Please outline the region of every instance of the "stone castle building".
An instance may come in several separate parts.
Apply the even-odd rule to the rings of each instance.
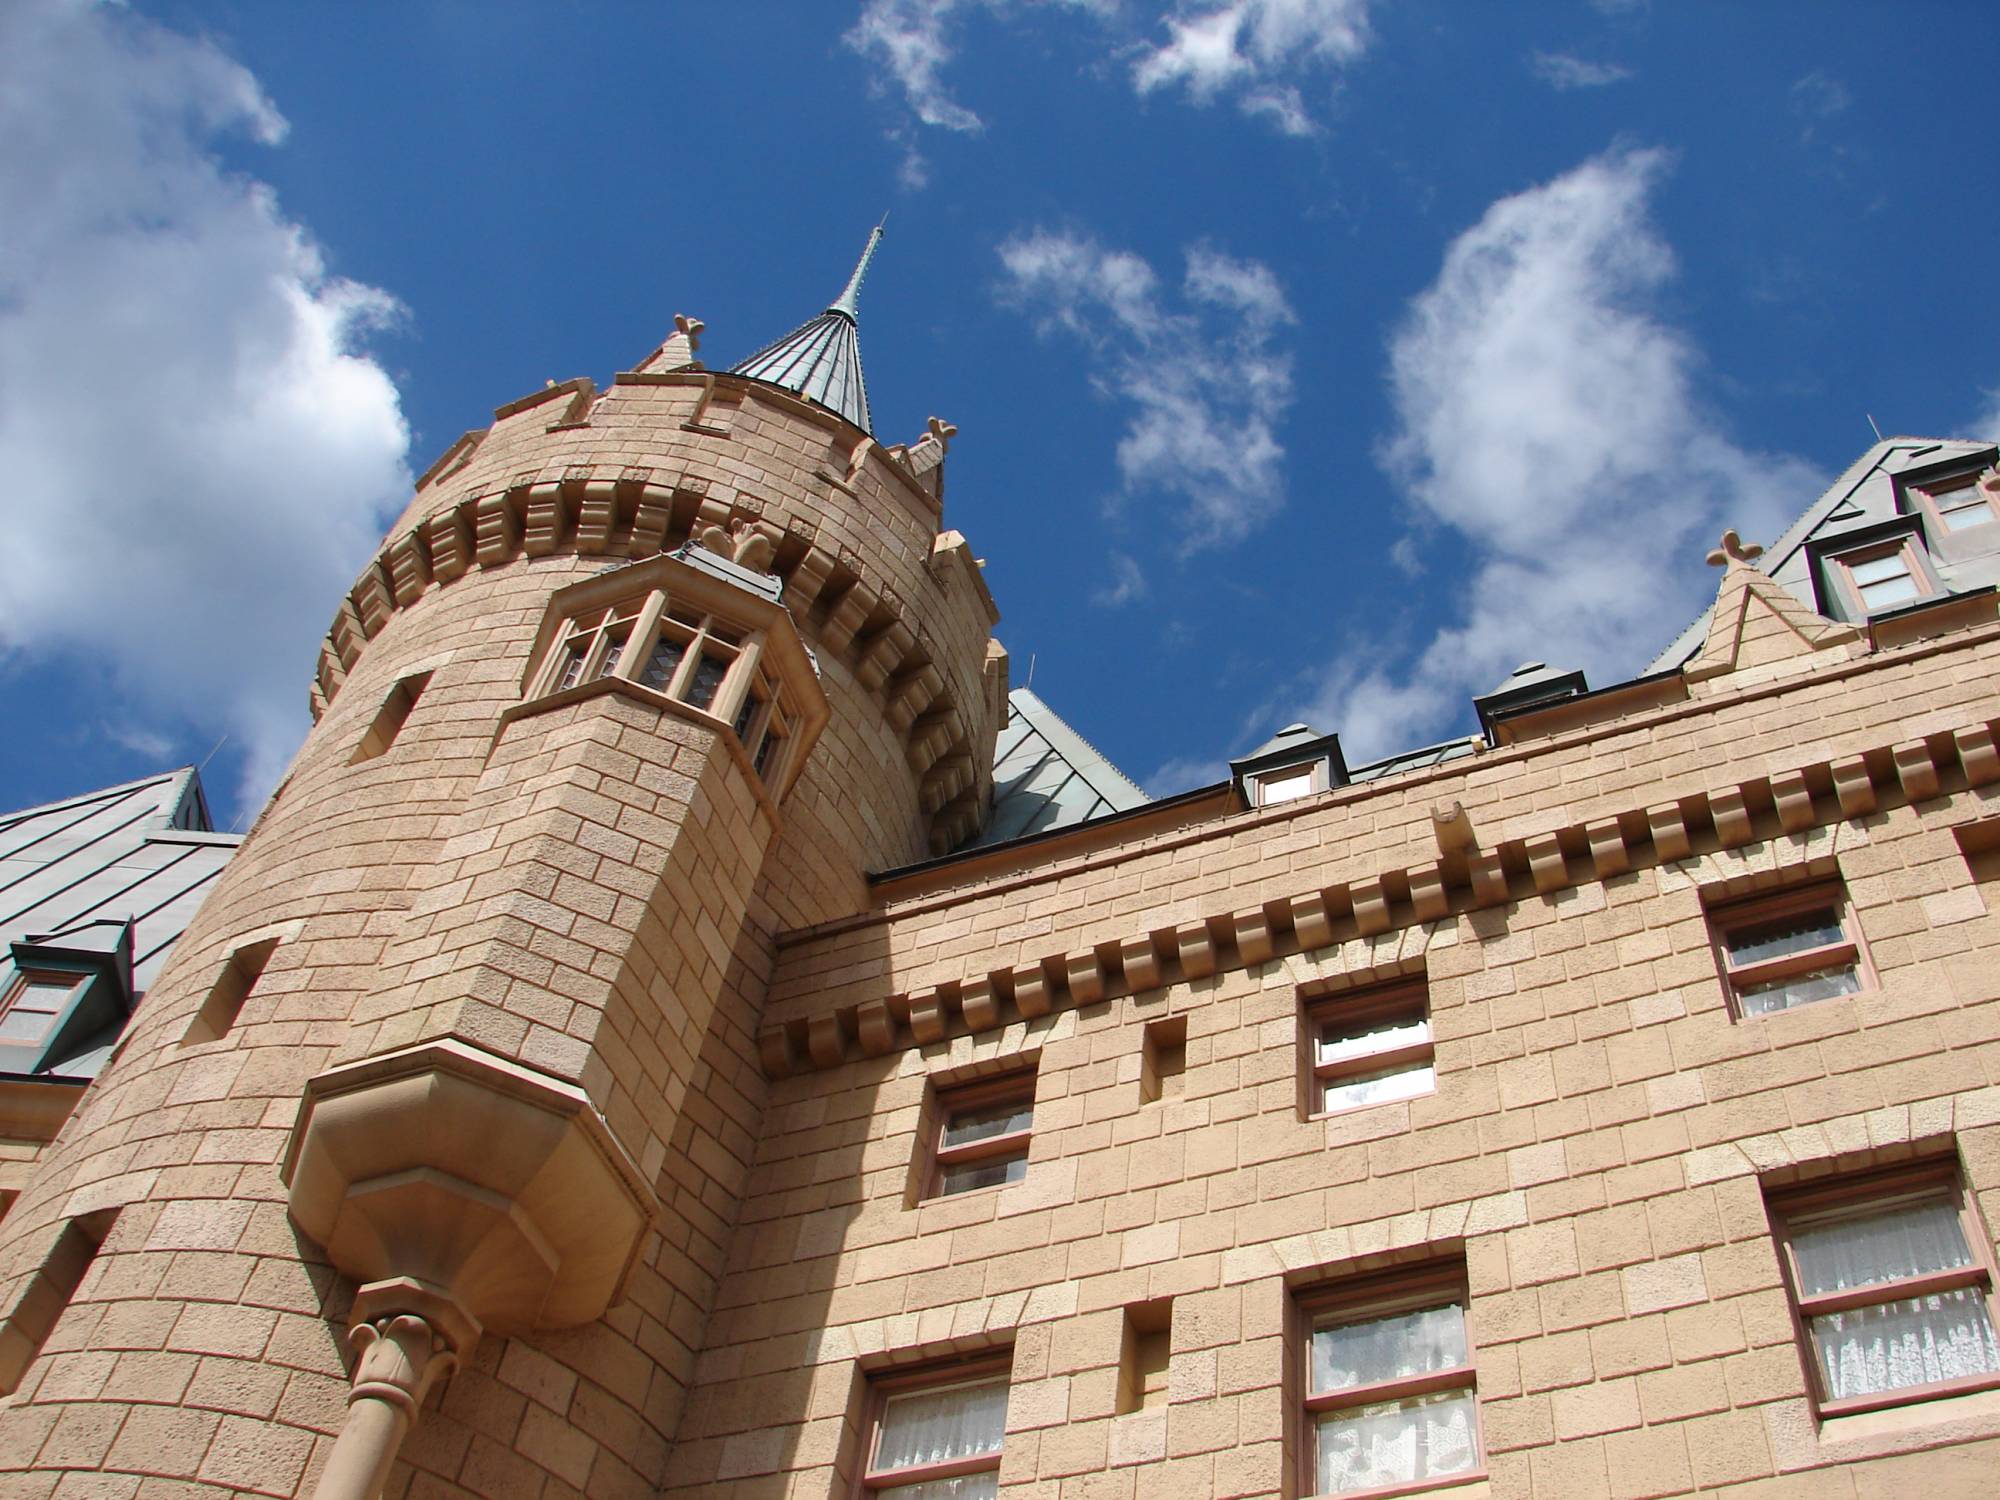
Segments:
[[[703,367],[693,319],[606,391],[578,379],[512,401],[440,457],[335,616],[311,686],[316,725],[271,804],[233,855],[173,782],[78,901],[15,930],[0,1023],[6,1214],[0,1225],[0,1494],[25,1500],[365,1499],[1112,1500],[1311,1495],[1988,1497],[2000,1488],[2000,1356],[1992,1314],[2000,1185],[2000,482],[1992,444],[1893,438],[1872,448],[1766,552],[1725,536],[1715,605],[1640,678],[1603,687],[1534,663],[1476,702],[1480,735],[1350,767],[1335,734],[1293,725],[1204,790],[1151,802],[1009,674],[979,562],[942,513],[948,424],[900,446],[874,439],[856,339],[857,273],[828,311],[727,373]],[[0,824],[0,874],[69,892],[50,863],[128,826],[60,806]],[[119,868],[157,869],[198,848],[173,898],[201,905],[162,965]]]

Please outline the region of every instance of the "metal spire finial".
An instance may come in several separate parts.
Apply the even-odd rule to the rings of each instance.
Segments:
[[[828,311],[842,313],[851,318],[858,318],[858,295],[864,276],[884,234],[887,212],[871,232],[863,251],[841,295],[829,306]]]

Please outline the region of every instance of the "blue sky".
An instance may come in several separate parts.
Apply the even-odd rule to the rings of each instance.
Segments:
[[[726,366],[824,306],[883,210],[890,230],[862,300],[862,343],[879,435],[912,440],[933,413],[956,423],[945,514],[985,558],[1015,671],[1152,791],[1195,785],[1292,718],[1341,732],[1352,763],[1473,729],[1470,699],[1526,657],[1584,666],[1598,684],[1635,673],[1706,601],[1705,552],[1724,523],[1766,539],[1882,431],[2000,436],[2000,357],[1989,307],[2000,215],[1991,93],[2000,44],[1986,7],[1968,4],[1401,3],[1384,0],[875,0],[730,6],[423,1],[345,6],[23,1],[0,11],[0,435],[8,544],[0,561],[1,802],[19,806],[216,753],[206,775],[225,822],[255,809],[305,730],[304,692],[320,633],[417,471],[500,404],[554,379],[627,369],[685,312],[706,320],[705,360]]]

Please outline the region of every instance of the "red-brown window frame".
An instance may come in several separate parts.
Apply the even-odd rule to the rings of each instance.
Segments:
[[[1296,1345],[1293,1362],[1297,1375],[1302,1425],[1297,1446],[1299,1494],[1303,1497],[1322,1497],[1318,1484],[1317,1418],[1324,1413],[1449,1390],[1465,1390],[1474,1396],[1474,1464],[1460,1473],[1399,1484],[1339,1492],[1339,1500],[1379,1500],[1476,1483],[1488,1477],[1483,1432],[1478,1417],[1475,1350],[1467,1275],[1463,1262],[1451,1258],[1303,1288],[1294,1294]],[[1312,1390],[1312,1337],[1320,1329],[1398,1313],[1452,1304],[1461,1308],[1468,1361],[1461,1366],[1321,1393]]]
[[[1004,1451],[1005,1430],[1003,1421],[1002,1445],[988,1453],[891,1470],[876,1470],[874,1463],[890,1398],[918,1390],[940,1391],[957,1387],[1010,1382],[1012,1349],[970,1359],[958,1359],[901,1371],[880,1373],[869,1378],[858,1474],[850,1493],[853,1500],[867,1500],[881,1490],[999,1469]]]
[[[1004,1104],[1026,1102],[1032,1115],[1038,1070],[1023,1067],[999,1076],[938,1089],[936,1115],[928,1140],[929,1160],[920,1201],[959,1198],[1012,1185],[1002,1182],[947,1195],[942,1188],[944,1172],[948,1167],[1000,1158],[1026,1160],[1031,1145],[1033,1125],[956,1146],[946,1146],[943,1141],[954,1115]]]
[[[1838,568],[1841,584],[1850,605],[1864,621],[1877,611],[1869,605],[1851,569],[1857,563],[1877,560],[1894,554],[1903,557],[1908,576],[1916,588],[1916,598],[1880,607],[1883,612],[1904,608],[1936,595],[1938,591],[1931,578],[1921,549],[1915,538],[1905,535],[1829,556],[1826,560]]]
[[[1984,482],[1988,474],[1974,473],[1952,475],[1932,483],[1910,485],[1907,492],[1915,496],[1940,535],[1948,537],[1960,534],[1945,521],[1943,508],[1939,503],[1940,495],[1953,495],[1968,490],[1987,507],[1989,522],[2000,521],[2000,490],[1988,489]]]
[[[1400,979],[1311,999],[1305,1005],[1305,1070],[1307,1118],[1315,1120],[1406,1100],[1383,1101],[1328,1107],[1323,1103],[1326,1084],[1402,1066],[1435,1066],[1435,1040],[1429,1034],[1424,1041],[1332,1061],[1321,1060],[1320,1040],[1329,1025],[1358,1026],[1400,1018],[1421,1019],[1429,1030],[1431,1018],[1427,983],[1421,978]]]
[[[1841,1399],[1828,1397],[1825,1373],[1810,1331],[1812,1317],[1977,1285],[1984,1291],[1989,1320],[1994,1318],[1995,1265],[1992,1244],[1954,1158],[1948,1157],[1837,1178],[1807,1186],[1767,1190],[1766,1200],[1798,1349],[1806,1374],[1808,1397],[1820,1420],[2000,1387],[2000,1370]],[[1792,1244],[1794,1225],[1861,1216],[1896,1206],[1900,1199],[1912,1205],[1941,1199],[1952,1203],[1972,1261],[1968,1266],[1807,1297],[1802,1296]]]
[[[1844,959],[1854,965],[1858,995],[1873,991],[1878,983],[1854,909],[1843,880],[1837,874],[1775,891],[1732,897],[1703,897],[1713,956],[1733,1020],[1740,1022],[1757,1020],[1803,1008],[1789,1005],[1780,1011],[1750,1014],[1743,1009],[1741,987],[1828,969]],[[1727,935],[1733,929],[1776,920],[1831,905],[1843,933],[1841,941],[1741,966],[1731,965]]]

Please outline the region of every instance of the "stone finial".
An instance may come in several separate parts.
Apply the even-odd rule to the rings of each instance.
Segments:
[[[676,312],[674,316],[674,323],[677,334],[686,340],[690,354],[698,352],[702,334],[705,330],[705,323],[698,318]]]
[[[738,520],[727,527],[712,524],[702,529],[696,538],[704,548],[755,572],[768,573],[775,554],[775,546],[768,536]]]
[[[958,430],[956,426],[933,415],[928,419],[927,426],[928,434],[937,441],[940,447],[948,452],[950,442],[957,434]]]
[[[1765,549],[1761,544],[1742,542],[1737,531],[1732,528],[1722,532],[1719,546],[1707,554],[1706,562],[1711,566],[1726,567],[1732,563],[1750,563],[1762,555]]]

